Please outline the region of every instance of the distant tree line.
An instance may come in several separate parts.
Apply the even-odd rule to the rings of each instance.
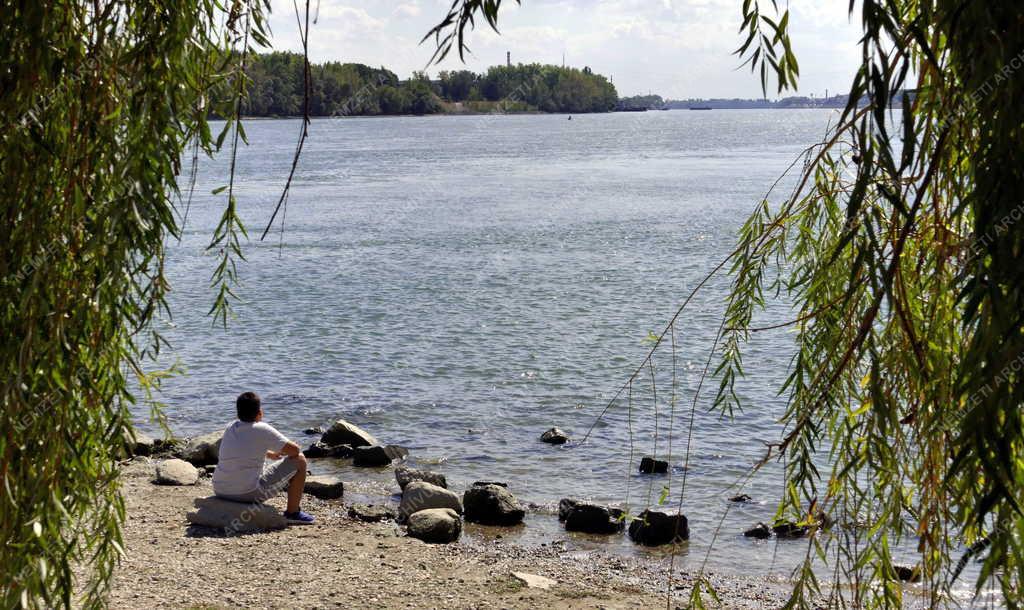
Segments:
[[[607,112],[615,109],[618,98],[615,88],[604,76],[595,74],[588,68],[579,69],[536,64],[491,67],[483,75],[466,70],[444,71],[432,82],[425,73],[416,73],[408,80],[401,80],[391,70],[352,63],[327,62],[312,66],[312,87],[309,112],[314,116],[425,114],[479,110],[559,112]],[[249,116],[294,116],[303,114],[303,61],[301,55],[287,52],[276,52],[253,56],[246,69],[249,80],[248,95],[243,105],[243,114]]]
[[[652,95],[640,95],[622,98],[620,97],[616,106],[616,110],[621,111],[652,110],[664,108],[666,104],[665,100],[659,95],[650,94]]]

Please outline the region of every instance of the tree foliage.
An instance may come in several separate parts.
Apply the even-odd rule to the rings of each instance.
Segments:
[[[101,0],[94,2],[4,2],[0,11],[0,164],[4,200],[0,230],[0,325],[3,329],[0,425],[0,539],[0,596],[4,607],[99,607],[121,548],[124,507],[117,478],[117,459],[124,456],[133,433],[128,405],[146,399],[161,375],[145,368],[164,343],[151,323],[166,310],[167,283],[163,271],[165,240],[181,234],[189,177],[179,178],[189,159],[245,138],[241,125],[230,119],[219,134],[211,133],[207,116],[236,117],[245,83],[242,70],[254,47],[266,44],[263,1],[220,3]],[[224,216],[209,245],[217,263],[211,280],[216,292],[215,313],[226,317],[243,228],[236,215],[232,184],[227,185]],[[129,378],[144,394],[136,397],[129,391]],[[74,568],[81,568],[86,580],[75,584]]]
[[[1020,607],[1024,582],[1024,497],[1024,270],[1019,262],[1024,250],[1024,86],[1024,23],[1018,5],[1002,2],[865,0],[860,4],[861,60],[838,122],[825,141],[809,149],[795,176],[797,187],[782,204],[760,203],[740,232],[737,249],[717,269],[730,269],[733,285],[717,347],[721,346],[715,407],[727,414],[743,407],[735,387],[743,380],[743,346],[753,332],[794,332],[795,356],[781,392],[789,399],[781,435],[764,459],[785,459],[787,483],[778,514],[815,527],[805,562],[797,571],[789,607],[814,608],[823,596],[831,606],[899,607],[904,593],[893,565],[893,549],[900,544],[915,545],[932,607],[950,604],[950,592],[968,562],[979,561],[975,590],[996,586],[1006,606]],[[781,91],[795,86],[800,72],[788,33],[789,14],[771,3],[743,0],[740,55],[767,90],[773,80]],[[473,13],[482,11],[495,28],[500,2],[455,1],[445,19],[433,30],[440,57],[463,41]],[[791,299],[798,311],[791,322],[752,329],[756,314],[773,298]],[[699,575],[690,604],[701,608],[707,583]],[[678,312],[650,352],[673,340]],[[644,369],[643,363],[628,383],[635,383]],[[819,579],[823,565],[831,578]]]

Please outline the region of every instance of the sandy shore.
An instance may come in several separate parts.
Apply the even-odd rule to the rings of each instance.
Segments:
[[[129,510],[125,532],[127,557],[117,570],[109,601],[112,608],[665,608],[668,604],[666,568],[655,563],[592,552],[573,552],[556,543],[541,548],[525,548],[496,539],[474,538],[464,533],[462,541],[448,545],[432,545],[407,537],[395,523],[367,524],[348,518],[344,500],[324,501],[306,496],[303,508],[316,515],[317,525],[254,534],[227,536],[215,530],[189,526],[185,519],[194,498],[212,494],[209,477],[191,487],[158,486],[152,483],[154,463],[146,458],[137,458],[125,466],[122,477]],[[759,579],[729,578],[717,575],[711,577],[726,608],[780,607],[785,591],[779,584]],[[543,576],[557,581],[549,589],[531,588],[513,576],[513,571]],[[681,604],[689,593],[691,577],[677,571],[671,607]],[[283,510],[283,497],[270,502]]]

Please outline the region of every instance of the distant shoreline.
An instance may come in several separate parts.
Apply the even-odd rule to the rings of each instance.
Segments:
[[[533,116],[573,116],[627,114],[633,114],[645,111],[625,110],[617,110],[604,112],[547,112],[541,111],[477,112],[473,111],[444,113],[418,114],[366,114],[344,115],[323,115],[311,116],[311,120],[328,119],[400,118],[448,117],[453,116],[518,116],[522,115]],[[813,107],[797,107],[767,107],[759,108],[737,107],[721,107],[699,108],[703,111],[712,110],[771,110],[775,111],[800,110],[842,110],[842,107],[821,106]],[[246,121],[261,120],[302,119],[302,115],[288,116],[242,116],[241,119]],[[689,108],[669,108],[668,110],[678,111],[697,110]],[[647,111],[654,113],[660,111],[656,109]]]

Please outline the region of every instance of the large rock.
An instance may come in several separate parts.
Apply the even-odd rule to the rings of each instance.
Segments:
[[[197,466],[202,466],[214,464],[218,463],[219,447],[222,439],[223,431],[211,433],[196,437],[190,438],[180,452],[179,457]]]
[[[569,441],[569,436],[563,431],[556,427],[546,430],[539,439],[543,442],[553,444],[563,444]]]
[[[338,419],[323,435],[320,441],[329,446],[335,446],[345,444],[355,447],[373,445],[379,445],[377,439],[370,434],[353,424],[342,419]]]
[[[429,543],[449,543],[458,540],[462,529],[461,520],[457,512],[449,508],[432,508],[418,511],[409,516],[407,528],[409,535]]]
[[[156,451],[157,441],[148,435],[138,430],[133,430],[129,438],[129,444],[131,448],[131,456],[151,456]]]
[[[768,525],[760,521],[758,524],[744,532],[744,536],[747,537],[764,540],[771,537],[772,531]]]
[[[659,460],[649,457],[643,457],[639,466],[639,472],[647,474],[666,473],[668,470],[669,465],[667,461]]]
[[[443,474],[422,470],[415,469],[403,466],[397,466],[394,471],[397,483],[403,491],[409,483],[416,481],[424,481],[443,488],[447,488],[447,483],[446,478]]]
[[[688,540],[689,536],[689,531],[687,518],[681,514],[670,515],[662,512],[645,510],[630,523],[628,532],[630,537],[635,543],[647,546],[655,546]]]
[[[444,488],[422,481],[416,481],[408,484],[405,488],[399,508],[399,518],[402,522],[415,512],[427,509],[444,508],[449,508],[460,514],[463,512],[462,504],[457,494]]]
[[[473,486],[464,493],[463,500],[466,521],[490,525],[512,526],[522,522],[525,511],[514,496],[507,488],[491,484]]]
[[[283,515],[270,505],[265,504],[233,502],[214,497],[195,499],[194,504],[197,510],[186,515],[188,521],[192,524],[223,529],[230,533],[238,533],[283,528],[287,526],[287,521]]]
[[[390,465],[394,460],[402,459],[408,455],[408,450],[404,448],[394,445],[381,446],[379,445],[353,447],[353,466],[372,467],[378,467]]]
[[[805,525],[799,525],[792,521],[781,520],[774,523],[772,529],[776,536],[781,539],[797,539],[806,536],[811,529]]]
[[[610,534],[621,532],[625,526],[623,512],[619,509],[588,503],[578,502],[568,510],[565,520],[565,530],[597,534]]]
[[[321,441],[316,441],[303,452],[306,457],[311,458],[344,458],[351,457],[353,452],[352,446],[345,444],[333,446],[327,445]]]
[[[342,497],[344,489],[343,482],[333,477],[323,476],[308,476],[305,481],[303,491],[304,493],[318,498],[327,500],[338,499]]]
[[[559,521],[565,521],[572,510],[581,503],[580,501],[568,498],[564,498],[559,501],[558,515]]]
[[[380,505],[354,504],[348,510],[349,516],[355,519],[366,522],[377,522],[395,519],[397,515],[390,507]]]
[[[155,483],[162,485],[176,485],[180,486],[189,485],[194,485],[198,482],[199,476],[199,471],[191,464],[180,459],[170,459],[160,462],[156,467],[156,474]]]

